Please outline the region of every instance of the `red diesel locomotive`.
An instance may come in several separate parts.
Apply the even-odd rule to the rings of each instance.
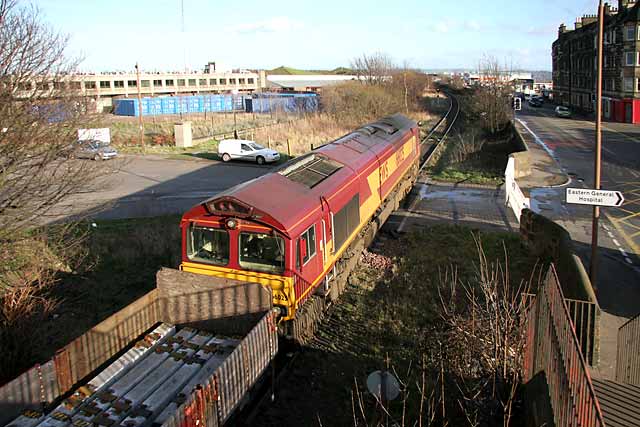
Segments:
[[[293,159],[277,169],[260,177],[234,187],[192,208],[182,217],[182,270],[244,282],[255,282],[271,287],[274,307],[279,311],[281,320],[293,320],[301,306],[314,292],[326,295],[332,285],[336,264],[363,228],[380,213],[381,209],[403,182],[416,179],[420,154],[418,124],[402,115],[396,114],[360,128],[303,156]]]

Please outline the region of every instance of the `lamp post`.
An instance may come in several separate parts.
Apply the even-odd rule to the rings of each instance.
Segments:
[[[596,102],[596,119],[595,123],[596,137],[595,157],[594,166],[594,189],[599,190],[601,186],[601,147],[602,143],[601,130],[602,100],[602,76],[603,54],[603,37],[604,15],[604,9],[602,0],[599,0],[598,17],[597,61]],[[597,268],[598,246],[598,237],[600,210],[599,206],[593,206],[592,233],[592,247],[590,267],[590,279],[594,290],[597,289]]]
[[[139,135],[140,143],[142,147],[143,151],[145,151],[144,136],[144,128],[142,111],[141,94],[141,86],[139,66],[137,62],[135,65],[137,82],[137,97],[138,101],[139,123]]]
[[[234,139],[238,139],[237,129],[236,108],[235,103],[236,95],[239,93],[237,89],[233,89],[232,92],[232,105],[234,124]]]

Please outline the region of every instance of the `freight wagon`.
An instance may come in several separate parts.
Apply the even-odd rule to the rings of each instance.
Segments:
[[[114,314],[56,353],[52,360],[37,366],[0,388],[0,425],[15,427],[82,427],[94,425],[171,426],[222,425],[247,398],[248,393],[261,377],[278,351],[278,341],[275,315],[271,309],[271,291],[255,284],[228,284],[223,280],[170,269],[158,271],[156,289]]]

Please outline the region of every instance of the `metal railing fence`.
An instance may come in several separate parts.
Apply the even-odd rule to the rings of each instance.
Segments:
[[[537,373],[544,372],[548,386],[550,401],[556,426],[567,427],[578,426],[603,427],[604,423],[602,413],[591,380],[587,364],[581,352],[581,345],[573,327],[568,305],[565,301],[555,270],[552,266],[544,283],[540,288],[536,297],[528,312],[527,338],[524,371],[525,381],[530,381]]]
[[[618,339],[616,371],[616,381],[630,384],[640,386],[640,313],[620,327],[618,331]]]

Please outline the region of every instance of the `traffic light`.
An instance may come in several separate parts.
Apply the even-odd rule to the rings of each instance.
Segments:
[[[522,108],[522,101],[520,97],[514,97],[513,102],[513,107],[515,111],[520,111]]]

